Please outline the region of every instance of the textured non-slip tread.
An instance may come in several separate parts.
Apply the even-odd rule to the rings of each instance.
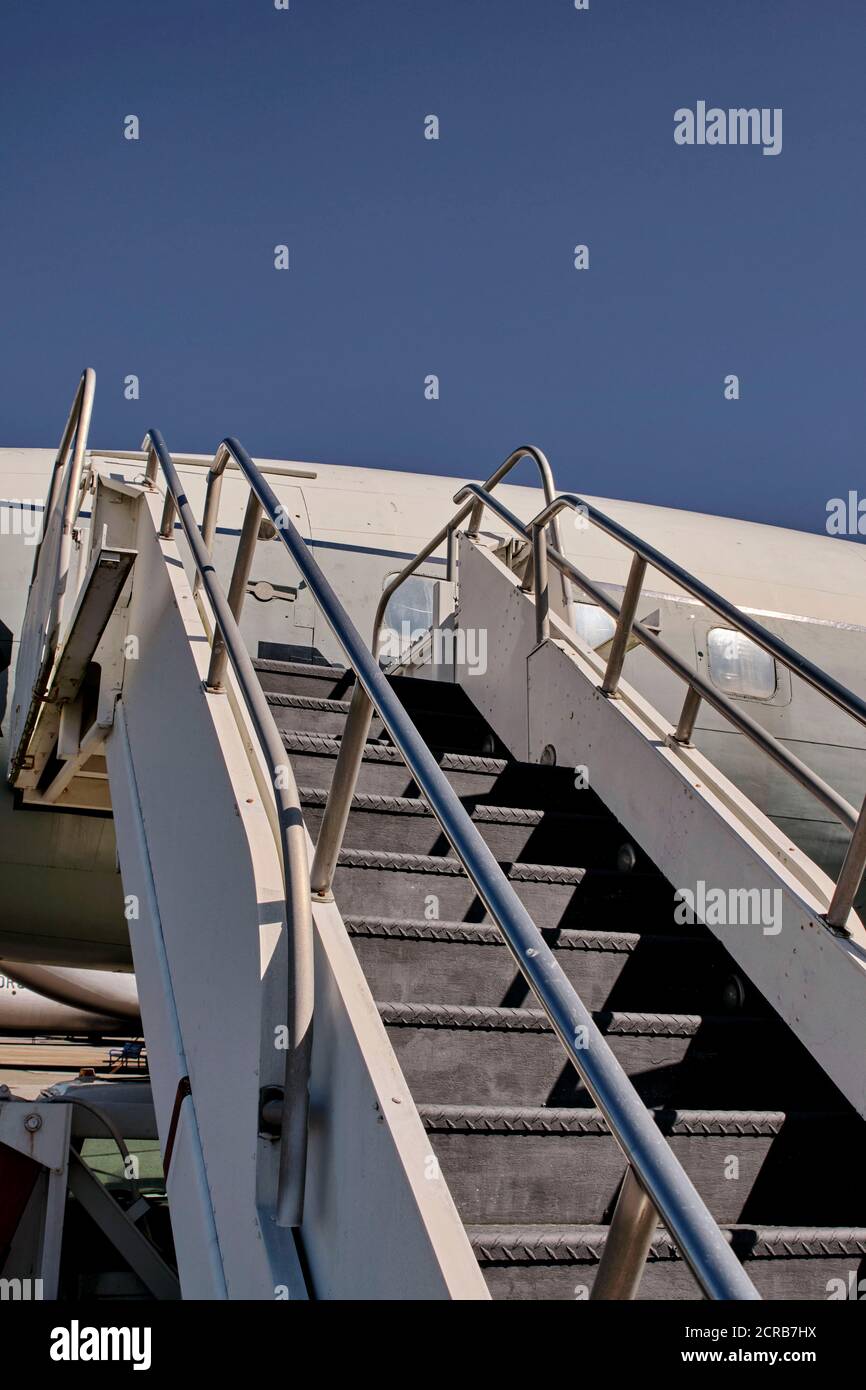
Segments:
[[[337,863],[342,867],[457,877],[465,877],[465,871],[460,861],[450,857],[391,851],[343,849]],[[587,872],[585,868],[518,863],[500,863],[500,867],[509,879],[515,881],[577,886],[582,882]]]
[[[600,1110],[592,1108],[496,1105],[434,1104],[419,1104],[418,1110],[426,1130],[431,1133],[534,1135],[608,1135],[610,1131]],[[787,1122],[799,1123],[806,1121],[822,1124],[837,1117],[818,1113],[800,1114],[777,1111],[676,1110],[650,1110],[661,1132],[668,1136],[745,1138],[777,1136]]]
[[[473,821],[480,823],[519,825],[532,828],[555,823],[566,823],[578,829],[587,824],[605,824],[608,818],[596,813],[586,813],[578,811],[557,811],[482,804],[474,808],[471,813]],[[352,797],[351,810],[404,816],[421,817],[432,821],[436,819],[428,804],[422,798],[366,793],[357,793]],[[321,788],[299,788],[299,794],[302,804],[312,807],[323,807],[327,802],[329,790]]]
[[[532,862],[617,872],[621,885],[627,878],[650,873],[657,889],[665,885],[662,877],[643,856],[624,869],[619,853],[628,838],[619,826],[592,809],[595,804],[589,801],[584,812],[543,809],[531,793],[525,804],[521,803],[519,781],[510,795],[500,787],[500,779],[486,775],[486,802],[465,803],[466,810],[497,862]],[[377,850],[391,849],[456,858],[456,853],[435,815],[403,773],[403,786],[397,767],[390,769],[391,786],[381,785],[381,777],[353,797],[344,842],[347,846]],[[319,830],[328,795],[308,758],[301,767],[301,800],[304,816],[313,839]]]
[[[350,701],[327,697],[304,695],[289,693],[266,691],[265,696],[267,703],[273,707],[299,709],[348,715]]]
[[[397,919],[355,915],[343,919],[350,936],[356,937],[497,947],[508,950],[502,931],[495,924],[415,919]],[[639,950],[664,948],[718,950],[718,943],[708,934],[645,934],[623,931],[563,928],[544,930],[552,950],[629,954]]]
[[[336,758],[339,752],[341,740],[329,735],[324,735],[295,730],[282,731],[281,737],[287,752],[309,753]],[[437,761],[443,771],[459,771],[483,773],[496,776],[501,775],[510,764],[502,759],[455,753],[444,753]],[[405,763],[398,749],[390,744],[368,742],[364,748],[363,761],[396,764],[405,767]]]
[[[384,1022],[393,1027],[458,1029],[528,1033],[553,1033],[552,1025],[546,1013],[540,1009],[468,1005],[447,1005],[431,1003],[405,1003],[382,1001],[376,1005]],[[709,1018],[698,1015],[600,1010],[592,1013],[593,1020],[605,1035],[694,1038],[707,1023],[736,1030],[753,1025],[763,1026],[763,1020],[740,1016],[724,1016]]]
[[[806,1259],[839,1256],[866,1256],[866,1227],[761,1227],[745,1225],[729,1225],[725,1229],[735,1248],[745,1249],[750,1259]]]
[[[474,822],[537,827],[554,821],[573,823],[576,829],[587,823],[605,823],[606,818],[598,814],[575,811],[555,811],[483,804],[472,809],[471,815]],[[436,819],[428,804],[422,798],[366,793],[357,793],[352,797],[351,810],[425,818],[432,821]],[[312,807],[324,807],[330,793],[324,788],[299,788],[299,794],[302,804]]]
[[[255,670],[266,673],[305,677],[313,676],[317,678],[339,680],[346,678],[346,668],[317,663],[312,661],[308,663],[285,661],[267,658],[254,658],[252,663]]]
[[[467,1225],[466,1230],[476,1257],[483,1263],[587,1263],[600,1261],[609,1229],[605,1226],[494,1225]],[[728,1224],[720,1228],[740,1256],[749,1259],[818,1259],[843,1256],[858,1257],[866,1254],[866,1227],[793,1227]],[[676,1245],[667,1231],[661,1227],[653,1239],[648,1258],[652,1261],[681,1259]]]
[[[334,713],[347,717],[351,706],[351,698],[333,694],[329,696],[293,691],[279,691],[267,689],[263,692],[267,703],[275,708],[283,708],[315,711],[325,713]],[[480,728],[486,728],[480,717],[474,711],[470,713],[462,712],[449,712],[445,720],[446,726],[471,724]],[[416,711],[416,717],[421,713]]]

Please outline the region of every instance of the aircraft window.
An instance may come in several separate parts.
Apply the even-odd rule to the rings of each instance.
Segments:
[[[417,640],[431,628],[433,621],[434,579],[412,575],[390,596],[384,615],[379,659],[388,662],[396,660],[406,653]],[[388,576],[387,583],[394,576]]]
[[[716,628],[710,630],[708,636],[708,655],[710,676],[714,684],[727,694],[759,699],[769,699],[775,694],[777,686],[775,662],[771,656],[747,637],[734,629]]]
[[[615,630],[614,620],[598,606],[594,604],[577,602],[574,606],[575,612],[575,629],[577,633],[587,645],[594,649],[611,639]]]

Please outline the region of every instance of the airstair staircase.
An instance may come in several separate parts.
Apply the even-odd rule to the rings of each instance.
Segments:
[[[572,770],[515,761],[458,686],[397,676],[393,683],[479,829],[614,1050],[764,1298],[823,1298],[866,1258],[866,1209],[847,1186],[813,1182],[828,1152],[843,1153],[855,1172],[866,1153],[864,1123],[705,926],[674,926],[674,892],[590,788],[576,790]],[[620,1152],[501,939],[398,755],[375,724],[364,757],[333,888],[345,924],[493,1297],[578,1299],[590,1292],[623,1175]],[[351,673],[341,669],[259,661],[256,668],[295,768],[307,827],[316,839],[353,687]],[[667,1235],[654,1237],[640,1297],[694,1298],[696,1284]]]
[[[210,469],[203,515],[196,517],[161,435],[149,432],[135,477],[120,479],[85,450],[94,378],[85,372],[57,457],[18,661],[10,780],[23,801],[63,809],[105,795],[114,818],[128,929],[147,1043],[180,1290],[186,1298],[858,1298],[866,1248],[866,1217],[855,1180],[864,1154],[866,934],[852,907],[866,856],[866,820],[678,662],[637,615],[646,567],[677,568],[619,528],[635,559],[620,605],[563,559],[556,514],[581,500],[556,494],[544,455],[518,449],[487,482],[460,490],[454,518],[386,590],[375,622],[373,651],[388,594],[431,553],[446,552],[438,626],[384,674],[270,486],[237,440],[224,440]],[[852,829],[849,854],[835,886],[697,752],[690,738],[700,700],[710,701]],[[283,543],[346,653],[347,667],[250,659],[236,625],[259,539]],[[628,651],[637,641],[678,672],[686,686],[680,724],[670,727],[622,678]],[[681,571],[679,581],[863,723],[866,706]],[[223,475],[229,466],[249,484],[249,502],[227,597],[211,560]],[[775,903],[774,921],[682,921],[683,889],[705,883]],[[539,464],[546,507],[526,524],[499,503],[495,485],[524,456]],[[618,618],[613,644],[597,653],[576,639],[568,619],[574,584]],[[25,1151],[21,1103],[0,1097],[0,1144]],[[138,1207],[105,1220],[135,1254]],[[489,660],[473,662],[465,639],[484,632]],[[57,1265],[59,1236],[36,1247]]]

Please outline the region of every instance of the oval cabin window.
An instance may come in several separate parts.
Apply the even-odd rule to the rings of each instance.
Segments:
[[[437,581],[423,576],[413,575],[408,577],[390,597],[385,610],[380,642],[379,659],[384,664],[400,659],[406,655],[416,641],[431,628],[433,620],[434,587]],[[385,583],[389,582],[394,576],[387,576]]]
[[[728,695],[768,700],[775,695],[777,686],[775,661],[771,656],[747,637],[736,630],[724,628],[713,628],[708,633],[708,661],[711,680],[721,690]]]
[[[615,624],[612,618],[595,604],[576,602],[574,606],[574,626],[577,633],[588,646],[595,649],[611,639],[615,630]]]

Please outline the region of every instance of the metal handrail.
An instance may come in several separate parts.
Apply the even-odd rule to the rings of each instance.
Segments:
[[[35,552],[22,635],[22,651],[19,655],[19,669],[23,674],[28,664],[29,644],[33,643],[40,649],[34,654],[36,671],[27,677],[31,684],[29,703],[18,741],[10,760],[8,778],[13,783],[23,763],[29,739],[47,693],[56,655],[62,621],[74,527],[81,501],[85,455],[94,399],[96,379],[94,370],[88,367],[82,373],[55,458],[44,511],[42,534]],[[51,576],[40,570],[44,542],[54,516],[59,515],[56,558]],[[40,613],[38,636],[30,624],[36,619],[30,604]],[[50,582],[50,594],[46,596],[45,587]],[[47,619],[40,616],[46,609],[47,597]],[[63,496],[62,514],[58,511]]]
[[[48,496],[45,504],[43,534],[35,551],[31,583],[37,572],[46,526],[60,495],[61,476],[74,437],[75,441],[71,472],[68,480],[64,508],[64,535],[68,534],[74,519],[73,510],[77,508],[80,485],[95,392],[96,378],[93,368],[86,368],[81,375],[53,466]]]
[[[608,1124],[630,1167],[619,1206],[627,1215],[651,1202],[657,1216],[664,1222],[707,1297],[725,1299],[756,1299],[758,1294],[601,1033],[440,768],[280,501],[240,443],[229,436],[221,443],[212,467],[220,472],[230,454],[305,581],[345,653],[370,709],[374,708],[447,837],[492,920],[497,923],[519,969],[538,998],[567,1055]],[[604,1259],[598,1275],[598,1296],[613,1296],[616,1289],[634,1289],[653,1233],[644,1215],[641,1240],[627,1249],[626,1269],[614,1269]],[[249,504],[235,569],[242,574],[258,529],[258,510],[254,528]],[[354,785],[336,769],[328,804],[350,803]],[[167,499],[162,531],[173,524],[173,504]],[[623,1248],[614,1238],[625,1218],[620,1216],[611,1231],[611,1250]],[[319,897],[330,896],[330,881],[317,892]],[[634,1201],[634,1182],[638,1184],[642,1200]],[[215,520],[214,506],[208,516],[208,529]],[[207,583],[207,570],[202,566],[202,583]],[[323,822],[316,859],[323,843]]]
[[[230,454],[248,482],[250,495],[228,600],[222,592],[209,549],[198,529],[175,466],[158,430],[148,431],[145,484],[152,487],[161,468],[167,489],[160,531],[163,540],[173,535],[175,514],[185,534],[195,566],[195,587],[204,586],[215,624],[209,684],[222,689],[214,653],[223,651],[231,662],[272,781],[277,810],[290,947],[290,1047],[287,1052],[277,1218],[290,1226],[301,1224],[306,1158],[312,1018],[312,932],[304,828],[295,779],[237,624],[263,510],[302,574],[343,648],[371,710],[374,705],[490,915],[498,925],[519,969],[537,996],[565,1050],[624,1153],[628,1166],[594,1290],[595,1297],[633,1296],[649,1246],[656,1217],[663,1220],[705,1294],[712,1298],[757,1299],[757,1292],[608,1045],[395,694],[279,500],[242,446],[231,437],[224,440],[211,467],[218,478]],[[74,456],[67,476],[57,578],[63,581],[62,558],[78,505],[95,378],[89,368],[82,378],[52,475],[47,519],[58,509],[65,457],[75,432]],[[356,778],[337,780],[336,772],[328,802],[350,801]],[[63,602],[61,582],[54,586],[48,635],[55,635]],[[519,458],[532,454],[545,476],[538,450],[517,450],[489,481],[491,487]],[[214,524],[220,488],[209,479]],[[471,506],[476,528],[487,496]],[[446,529],[453,573],[453,539],[456,520]],[[562,584],[569,602],[568,578]]]
[[[533,528],[545,528],[564,508],[575,510],[640,557],[644,564],[656,569],[707,607],[731,623],[742,633],[862,724],[866,725],[866,702],[736,606],[649,544],[588,502],[572,493],[563,493],[545,506],[529,525]]]
[[[482,508],[470,502],[438,532],[433,538],[384,588],[379,600],[374,620],[373,651],[377,651],[379,631],[389,599],[408,577],[445,542],[447,546],[447,579],[454,579],[454,554],[453,539],[457,526],[471,514],[469,533],[477,533]],[[548,504],[555,500],[556,492],[551,466],[545,454],[534,445],[522,445],[512,452],[485,482],[482,486],[487,491],[492,490],[523,458],[531,458],[538,468],[545,499]],[[570,620],[573,620],[573,602],[569,583],[563,576],[563,597]],[[550,529],[551,537],[557,550],[561,548],[558,520],[554,516]]]
[[[848,935],[846,923],[866,865],[866,801],[859,812],[744,710],[733,703],[634,616],[647,564],[657,569],[755,641],[786,666],[859,720],[866,724],[866,703],[697,579],[591,505],[572,494],[562,495],[526,524],[477,484],[467,484],[453,496],[456,504],[468,496],[489,509],[518,534],[532,541],[536,592],[536,637],[540,643],[550,635],[547,565],[549,561],[617,621],[601,689],[615,698],[628,640],[633,635],[687,684],[687,692],[673,741],[689,745],[701,702],[709,704],[817,799],[853,834],[825,919],[836,932]],[[544,531],[551,517],[567,507],[600,523],[609,534],[633,549],[633,559],[621,606],[556,549],[548,547]],[[569,633],[567,638],[578,646],[577,639]]]
[[[348,819],[350,805],[373,712],[363,687],[359,683],[353,694],[334,773],[334,787],[348,788],[341,797],[329,797],[324,813],[311,872],[312,890],[322,896],[329,894]],[[408,577],[445,542],[447,549],[447,579],[454,580],[454,536],[461,521],[469,518],[469,534],[477,534],[484,504],[473,500],[469,502],[437,532],[431,540],[383,589],[375,611],[371,644],[374,654],[378,653],[381,627],[390,598]],[[546,503],[555,501],[555,485],[550,464],[545,454],[534,445],[522,445],[513,451],[494,471],[483,485],[485,493],[489,492],[524,458],[532,459],[538,469]],[[562,584],[563,597],[570,622],[574,620],[573,600],[569,583],[563,575]],[[558,519],[554,517],[549,528],[557,550],[561,547]],[[208,515],[210,485],[204,511],[209,534],[213,534],[213,518]]]
[[[300,1227],[302,1221],[305,1185],[313,1015],[313,937],[306,835],[296,782],[279,733],[238,626],[244,589],[238,594],[233,584],[228,601],[218,580],[209,548],[205,545],[170,454],[159,431],[153,429],[144,437],[148,452],[145,482],[153,487],[160,467],[167,487],[159,537],[166,539],[172,537],[175,512],[186,537],[195,567],[196,580],[205,590],[215,620],[214,647],[222,652],[222,670],[230,660],[269,774],[276,804],[289,944],[288,979],[288,1047],[286,1051],[276,1218],[282,1226]],[[238,549],[239,560],[246,554],[250,560],[258,529],[258,514],[252,532],[246,525]],[[210,674],[206,684],[211,691],[223,690],[222,679],[213,684]]]
[[[453,502],[465,504],[386,588],[377,606],[372,636],[373,650],[377,650],[387,601],[395,589],[446,539],[448,550],[448,578],[454,573],[454,536],[460,523],[470,516],[467,535],[477,535],[484,507],[488,506],[517,533],[532,542],[531,562],[522,586],[528,593],[533,587],[544,596],[537,608],[538,641],[549,635],[548,560],[552,561],[560,574],[589,594],[617,622],[601,687],[603,694],[615,697],[630,638],[634,635],[686,683],[687,691],[673,740],[689,744],[702,700],[713,707],[824,805],[852,834],[825,919],[833,930],[848,936],[847,920],[866,868],[866,797],[859,811],[749,715],[726,698],[634,617],[647,567],[653,567],[761,647],[791,671],[862,724],[866,725],[866,702],[708,586],[586,500],[568,492],[552,500],[545,495],[545,507],[526,525],[491,495],[489,484],[467,484],[457,491]],[[572,508],[632,551],[633,559],[620,606],[562,555],[559,537],[551,549],[543,533],[558,522],[559,511]],[[351,767],[359,763],[372,712],[356,708],[354,699],[341,749],[344,779],[353,783]],[[330,837],[332,864],[326,865],[318,851],[313,867],[313,882],[331,874],[348,816],[347,806],[339,824],[335,805]],[[548,461],[534,446],[525,446],[502,465],[525,453]],[[569,624],[574,626],[570,603]]]
[[[859,722],[866,726],[866,702],[702,582],[621,525],[575,494],[564,494],[543,508],[530,524],[534,555],[548,551],[545,530],[563,508],[575,509],[633,552],[633,559],[603,686],[606,694],[615,695],[619,673],[614,659],[620,652],[619,669],[631,631],[636,630],[634,617],[646,565],[652,566],[730,624],[817,691]],[[710,684],[692,674],[687,679],[688,690],[675,737],[680,742],[689,742],[702,698],[742,728],[766,752],[840,819],[852,835],[826,916],[828,926],[847,935],[847,920],[866,867],[866,797],[859,812],[753,720],[751,730],[745,728],[740,712],[727,701],[721,702]],[[537,630],[545,635],[549,625],[549,603],[546,588],[538,587]],[[659,652],[658,638],[647,642],[647,630],[641,627],[640,638],[647,646]],[[571,573],[567,562],[557,565],[562,573]]]

